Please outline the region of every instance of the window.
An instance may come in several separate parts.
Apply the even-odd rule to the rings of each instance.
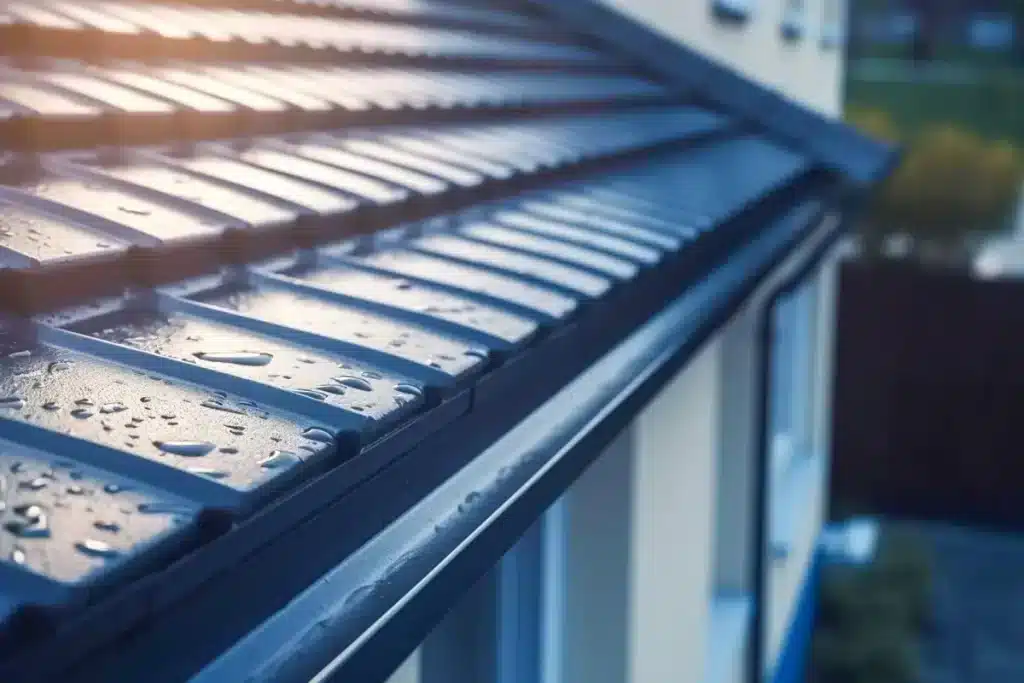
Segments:
[[[805,31],[806,15],[806,9],[804,0],[787,0],[781,26],[782,38],[788,42],[794,42],[802,39]]]
[[[824,0],[821,45],[823,49],[833,49],[842,43],[844,33],[843,28],[845,21],[845,0]]]
[[[812,278],[800,288],[777,303],[772,313],[773,324],[771,383],[769,390],[769,421],[771,438],[770,485],[772,514],[771,546],[773,554],[785,555],[793,526],[789,509],[798,504],[798,489],[805,480],[815,457],[814,423],[818,398],[815,386],[817,345],[816,340],[818,293],[816,279]]]

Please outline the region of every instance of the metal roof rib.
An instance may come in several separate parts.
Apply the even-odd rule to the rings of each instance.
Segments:
[[[821,227],[825,213],[843,209],[893,161],[889,150],[811,115],[674,46],[667,66],[642,44],[640,29],[589,2],[459,2],[448,0],[207,0],[0,2],[0,680],[16,682],[301,680],[342,674],[361,681],[378,677],[444,607],[444,595],[469,583],[594,456],[596,448],[672,374],[781,258],[836,233]],[[465,519],[424,545],[415,540],[461,505]],[[408,545],[410,562],[394,567],[378,550]]]

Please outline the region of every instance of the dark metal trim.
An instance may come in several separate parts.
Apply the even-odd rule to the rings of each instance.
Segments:
[[[754,604],[747,657],[747,680],[751,683],[762,683],[765,663],[764,639],[766,635],[766,616],[768,608],[768,573],[771,567],[769,541],[771,536],[770,464],[772,438],[770,420],[770,387],[773,380],[772,367],[772,313],[779,301],[795,291],[815,272],[844,233],[851,220],[851,214],[844,213],[831,233],[812,252],[797,270],[776,285],[760,311],[756,329],[759,381],[762,388],[758,395],[756,417],[758,443],[752,492],[755,517],[751,574],[752,596]]]
[[[358,681],[365,683],[382,680],[417,646],[463,591],[485,573],[571,484],[667,382],[678,373],[714,332],[727,321],[758,285],[821,222],[821,204],[805,201],[709,276],[697,284],[494,443],[483,448],[465,468],[446,477],[434,493],[411,507],[403,516],[317,582],[235,648],[195,678],[196,683],[221,680],[278,681]],[[399,461],[366,488],[365,495],[380,500],[381,492],[411,478],[424,464],[415,454]],[[419,538],[425,529],[437,529],[428,539]],[[357,492],[346,506],[365,498]]]
[[[805,153],[818,162],[863,186],[869,186],[882,180],[891,172],[900,153],[897,147],[870,138],[841,122],[827,118],[777,93],[751,82],[736,72],[709,59],[667,37],[652,30],[599,0],[527,0],[554,16],[576,32],[589,35],[611,50],[630,59],[639,67],[659,77],[692,96],[709,103]]]

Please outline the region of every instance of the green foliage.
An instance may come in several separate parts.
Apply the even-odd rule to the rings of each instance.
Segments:
[[[911,235],[919,244],[955,247],[962,244],[968,235],[1002,229],[1014,210],[1022,181],[1024,165],[1016,149],[1006,141],[989,142],[974,133],[948,125],[928,126],[908,140],[903,163],[875,197],[864,226],[864,233],[869,244],[877,244],[887,235],[902,233]],[[878,111],[853,110],[848,117],[852,123],[873,136],[892,141],[900,140],[899,130],[887,115]]]
[[[811,657],[811,680],[815,683],[915,683],[918,668],[917,637],[926,625],[931,586],[929,557],[912,533],[888,528],[882,536],[876,561],[867,567],[829,566],[824,569],[820,590],[817,621]]]

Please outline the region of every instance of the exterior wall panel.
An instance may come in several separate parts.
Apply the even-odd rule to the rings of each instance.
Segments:
[[[830,0],[809,0],[805,2],[805,31],[802,40],[787,41],[782,38],[781,26],[788,0],[752,0],[749,19],[741,23],[724,23],[713,16],[710,0],[686,0],[675,2],[660,0],[604,0],[609,4],[638,20],[715,60],[731,67],[742,74],[825,114],[836,115],[841,111],[842,88],[844,68],[843,49],[822,49],[820,40],[825,19],[825,4]]]

